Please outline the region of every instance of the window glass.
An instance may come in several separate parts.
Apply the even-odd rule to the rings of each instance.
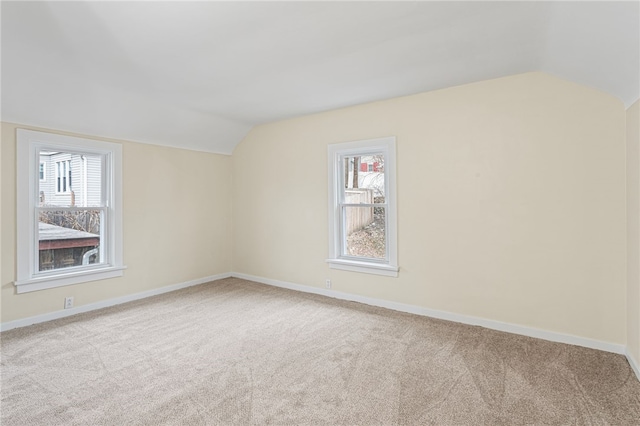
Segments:
[[[351,257],[364,257],[379,260],[386,260],[386,230],[385,207],[373,207],[377,204],[384,206],[385,200],[384,153],[374,153],[358,156],[343,156],[342,161],[342,167],[345,171],[343,189],[341,197],[343,231],[340,237],[342,244],[341,255]],[[374,161],[380,165],[374,173],[373,169]],[[349,206],[354,205],[369,205],[366,207],[359,207]]]
[[[39,153],[41,164],[52,164],[56,171],[56,178],[55,185],[51,185],[47,182],[40,182],[38,192],[41,206],[78,207],[99,207],[104,206],[102,184],[103,174],[103,159],[101,155],[91,154],[81,154],[61,151],[55,152],[45,152]]]
[[[100,263],[100,251],[102,210],[67,210],[61,211],[45,209],[39,211],[38,236],[38,250],[39,254],[38,265],[39,272],[78,266],[92,265]]]
[[[102,225],[106,211],[102,188],[104,155],[52,150],[41,150],[39,154],[41,170],[48,164],[54,165],[56,172],[55,186],[41,180],[38,182],[36,212],[38,216],[38,225],[37,234],[39,255],[36,273],[53,270],[99,264],[104,261],[100,248],[104,230]]]
[[[345,244],[345,249],[344,254],[348,256],[361,257],[383,260],[386,258],[386,240],[385,207],[345,207],[344,210],[346,233]]]

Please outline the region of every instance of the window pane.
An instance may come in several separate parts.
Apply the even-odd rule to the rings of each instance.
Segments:
[[[39,263],[38,270],[42,271],[100,263],[100,225],[102,214],[101,210],[79,210],[77,211],[40,211],[38,229],[39,255]]]
[[[82,207],[102,207],[102,156],[93,154],[79,154],[57,151],[40,151],[41,171],[53,170],[51,175],[55,179],[46,179],[39,181],[39,206]]]
[[[367,155],[347,157],[343,158],[344,182],[345,191],[356,190],[369,190],[372,194],[372,201],[348,201],[345,193],[345,203],[384,203],[385,191],[384,158],[384,154],[367,154]]]
[[[372,258],[384,260],[386,258],[385,221],[385,207],[343,207],[343,220],[346,237],[345,246],[345,255]]]

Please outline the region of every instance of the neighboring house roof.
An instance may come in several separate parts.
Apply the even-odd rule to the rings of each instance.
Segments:
[[[95,246],[99,244],[99,236],[91,233],[62,227],[50,224],[39,222],[39,250],[64,248],[83,247]]]
[[[540,71],[606,92],[629,106],[639,98],[640,2],[621,2],[491,2],[240,2],[6,2],[2,2],[2,120],[95,135],[229,154],[253,126],[260,123],[532,71]]]

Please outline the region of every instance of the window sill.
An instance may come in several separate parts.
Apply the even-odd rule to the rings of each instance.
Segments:
[[[329,268],[364,273],[394,277],[398,277],[399,267],[390,265],[348,260],[342,259],[328,259],[325,261],[329,264]]]
[[[93,281],[118,277],[123,275],[126,266],[110,266],[89,270],[85,270],[58,274],[51,276],[42,276],[29,279],[15,281],[16,290],[18,294],[76,284]]]

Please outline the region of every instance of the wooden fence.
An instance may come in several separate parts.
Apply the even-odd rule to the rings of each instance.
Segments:
[[[346,212],[345,214],[347,235],[359,230],[370,224],[373,220],[373,207],[352,207],[346,208]],[[372,204],[374,200],[373,194],[373,190],[369,189],[347,189],[345,192],[345,202],[351,204],[360,204],[358,203]]]

